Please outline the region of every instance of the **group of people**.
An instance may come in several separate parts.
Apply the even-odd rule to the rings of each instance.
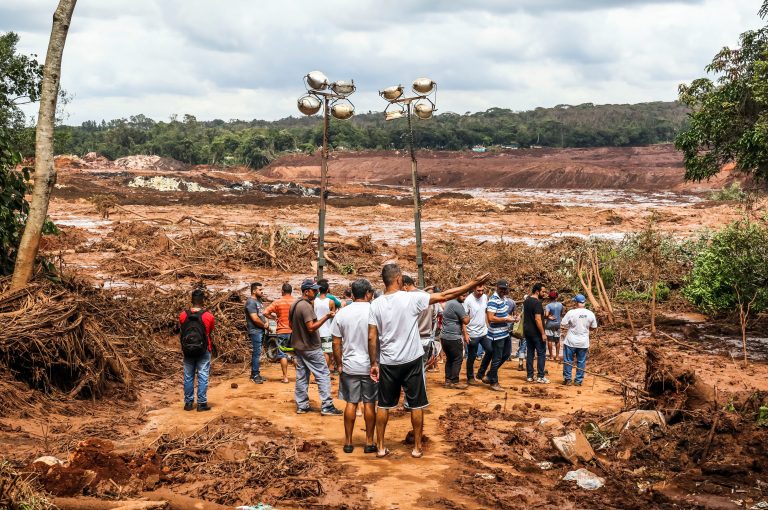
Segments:
[[[342,301],[330,294],[327,280],[305,279],[300,286],[301,296],[295,300],[289,283],[282,285],[282,297],[266,307],[263,302],[263,285],[253,282],[245,308],[246,323],[253,350],[251,380],[258,385],[265,381],[260,370],[261,347],[270,319],[275,319],[279,341],[293,350],[296,374],[294,396],[297,414],[313,413],[309,398],[310,378],[315,378],[320,398],[320,413],[325,416],[344,415],[345,439],[343,449],[347,454],[355,450],[352,439],[356,415],[363,415],[366,427],[366,439],[363,451],[384,458],[390,451],[383,444],[390,410],[398,407],[404,392],[404,408],[410,412],[414,442],[412,457],[422,457],[423,411],[429,404],[425,370],[441,350],[445,357],[445,387],[459,389],[486,384],[494,391],[504,391],[499,382],[499,370],[512,354],[512,336],[521,336],[517,352],[521,370],[525,357],[528,382],[547,383],[545,365],[548,340],[551,359],[558,359],[560,330],[567,329],[563,353],[563,383],[582,385],[591,329],[598,327],[594,314],[586,308],[584,296],[577,294],[573,299],[576,306],[563,315],[565,306],[541,284],[534,285],[518,313],[516,303],[508,297],[509,283],[499,279],[490,297],[484,291],[488,273],[452,289],[419,289],[397,264],[386,264],[380,273],[385,290],[376,292],[368,279],[354,280]],[[214,316],[204,309],[204,293],[193,291],[191,307],[180,314],[182,349],[184,353],[184,410],[194,410],[194,374],[198,374],[197,411],[209,410],[206,394]],[[343,411],[335,407],[331,392],[331,373],[339,373],[339,398],[347,403]],[[279,354],[283,383],[288,383],[286,354]],[[466,384],[460,380],[462,362],[466,358]],[[481,357],[478,370],[474,371],[477,358]]]

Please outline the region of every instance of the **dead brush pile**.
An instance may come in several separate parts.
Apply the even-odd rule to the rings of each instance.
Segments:
[[[326,494],[331,477],[339,475],[339,464],[328,461],[334,458],[333,449],[325,442],[303,440],[278,432],[269,422],[260,419],[222,418],[221,422],[209,424],[190,435],[162,434],[152,446],[156,450],[166,474],[161,480],[161,485],[171,486],[183,492],[191,491],[187,495],[229,506],[233,506],[260,501],[274,505],[297,501],[302,506],[310,505]],[[347,491],[365,491],[361,488],[347,485]],[[358,500],[362,504],[364,496]]]
[[[76,396],[100,396],[114,381],[130,387],[132,376],[124,358],[97,321],[85,311],[81,301],[74,293],[45,280],[35,281],[22,290],[6,292],[9,279],[0,280],[0,318],[4,325],[0,333],[0,366],[29,385],[46,393],[60,390],[72,398]]]
[[[29,474],[24,474],[17,471],[8,462],[0,462],[0,509],[7,510],[47,510],[55,508],[42,493],[37,485],[34,481],[34,476]]]

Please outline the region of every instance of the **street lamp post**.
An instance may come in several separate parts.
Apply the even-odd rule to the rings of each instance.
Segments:
[[[420,119],[430,119],[436,109],[436,83],[429,78],[419,78],[412,83],[412,90],[415,95],[410,97],[403,97],[404,87],[400,85],[386,88],[378,93],[389,103],[385,109],[385,120],[392,120],[406,116],[408,123],[408,136],[412,175],[412,189],[414,205],[414,220],[416,244],[416,262],[418,270],[418,283],[421,288],[425,286],[424,275],[421,222],[421,206],[420,189],[417,162],[414,145],[414,139],[412,123],[412,112]]]
[[[297,105],[300,112],[308,116],[317,114],[322,107],[323,113],[323,144],[321,156],[320,195],[319,207],[318,230],[317,279],[322,278],[325,264],[324,249],[324,241],[328,176],[328,137],[330,116],[342,120],[350,119],[354,113],[354,105],[347,99],[355,90],[354,81],[338,81],[330,83],[325,75],[318,71],[312,71],[305,76],[304,80],[307,93],[298,99]]]

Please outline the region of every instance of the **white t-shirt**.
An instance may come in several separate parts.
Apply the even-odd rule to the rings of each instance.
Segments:
[[[380,341],[380,363],[386,365],[398,365],[408,363],[422,356],[424,352],[420,338],[418,326],[418,315],[429,306],[430,294],[423,292],[411,292],[399,291],[392,294],[385,294],[376,299],[371,303],[369,319],[368,323],[377,327]]]
[[[596,318],[593,312],[585,308],[576,308],[568,311],[563,318],[561,322],[561,328],[567,328],[568,332],[563,344],[576,348],[589,348],[589,330],[597,328],[597,323]]]
[[[316,315],[319,321],[330,312],[330,298],[320,298],[319,296],[314,299],[314,307]],[[331,328],[333,319],[329,319],[323,323],[318,330],[318,335],[322,338],[331,336]]]
[[[464,302],[465,309],[470,318],[470,321],[467,326],[467,330],[470,337],[474,338],[479,337],[483,337],[487,335],[487,330],[486,311],[488,299],[487,295],[483,294],[478,300],[473,293],[467,296]]]
[[[341,338],[343,372],[350,375],[368,375],[370,371],[370,361],[368,347],[368,321],[370,314],[370,302],[352,302],[340,310],[335,315],[331,330],[332,336]]]

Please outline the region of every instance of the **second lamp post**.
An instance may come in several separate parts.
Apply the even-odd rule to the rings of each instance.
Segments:
[[[351,118],[354,113],[354,105],[346,98],[355,91],[354,81],[337,81],[329,84],[328,78],[320,71],[312,71],[305,76],[304,80],[307,93],[298,99],[298,108],[304,115],[315,115],[323,108],[323,144],[321,158],[320,197],[318,227],[317,278],[322,278],[325,264],[324,247],[325,222],[328,178],[328,138],[330,115],[338,119],[343,120]]]
[[[379,92],[380,96],[389,102],[384,112],[386,120],[392,120],[406,116],[408,123],[408,136],[412,175],[412,188],[414,204],[414,219],[416,243],[416,261],[418,272],[418,281],[419,287],[423,288],[425,284],[424,278],[423,255],[421,229],[421,205],[419,179],[414,143],[413,129],[411,120],[412,112],[420,119],[430,119],[436,109],[435,101],[430,97],[433,93],[436,100],[436,83],[429,78],[419,78],[412,83],[412,90],[415,95],[410,97],[404,97],[404,87],[400,85],[389,87]]]

